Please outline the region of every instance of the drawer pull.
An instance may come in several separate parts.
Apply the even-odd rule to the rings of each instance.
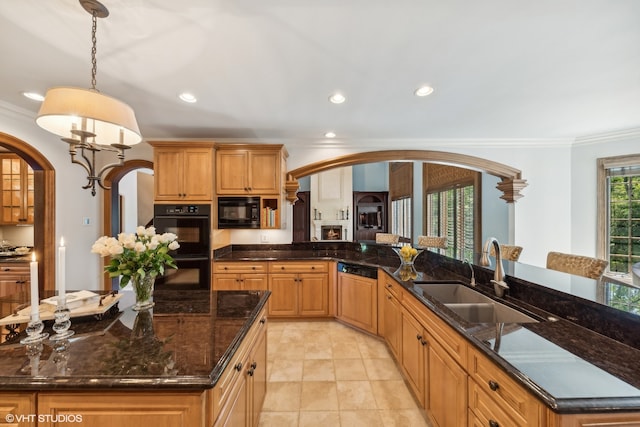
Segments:
[[[243,364],[240,361],[235,367],[235,368],[239,373],[242,369]]]
[[[420,335],[417,335],[416,338],[419,342],[420,341],[424,338]]]
[[[496,382],[492,380],[489,380],[488,382],[489,386],[492,391],[497,391],[499,388],[499,384]]]
[[[390,300],[393,298],[391,296],[387,296],[387,299]]]
[[[387,284],[387,286],[386,284],[387,288],[391,288],[394,286],[391,284]]]
[[[247,371],[247,373],[251,378],[254,374],[254,371],[255,370],[251,369]]]
[[[500,426],[498,422],[493,420],[489,420],[489,426],[492,427],[498,427]]]
[[[256,270],[256,266],[252,266],[252,270]]]
[[[266,323],[266,319],[264,318],[262,318],[259,322],[260,324],[264,324]]]
[[[315,270],[315,266],[312,266],[311,269],[314,270]]]
[[[423,339],[419,341],[422,343],[420,344],[424,346],[428,344],[428,341],[427,341]]]
[[[250,366],[252,370],[255,370],[257,367],[257,362],[254,361]]]
[[[281,270],[284,270],[285,268],[285,266],[281,266]]]
[[[228,270],[228,267],[226,266],[223,267],[224,270]]]

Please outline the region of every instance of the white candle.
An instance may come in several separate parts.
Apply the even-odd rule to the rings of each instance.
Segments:
[[[66,274],[65,270],[66,262],[66,249],[64,245],[64,239],[62,236],[60,240],[60,245],[58,249],[58,296],[60,297],[66,295]]]
[[[36,258],[35,253],[32,253],[32,260],[30,264],[30,279],[31,301],[31,315],[37,315],[39,312],[39,302],[38,279],[38,263],[36,262]]]

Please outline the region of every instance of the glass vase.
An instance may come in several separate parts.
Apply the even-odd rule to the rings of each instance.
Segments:
[[[131,277],[132,286],[135,294],[136,302],[133,307],[134,310],[138,311],[150,309],[154,305],[153,298],[153,293],[156,275],[147,272],[144,276],[140,275],[135,275]]]

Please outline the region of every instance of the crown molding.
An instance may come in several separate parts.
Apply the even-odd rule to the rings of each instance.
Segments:
[[[640,139],[640,128],[632,128],[621,130],[577,137],[575,140],[574,145],[587,145],[626,140],[631,139]]]

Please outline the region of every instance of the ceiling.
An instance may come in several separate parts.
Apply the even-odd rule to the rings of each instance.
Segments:
[[[189,138],[236,139],[294,144],[323,143],[325,131],[333,130],[344,143],[372,140],[397,141],[515,139],[538,140],[567,139],[640,127],[640,1],[636,0],[393,0],[179,0],[102,0],[111,16],[98,20],[98,89],[133,106],[144,138]],[[0,4],[0,100],[3,106],[36,114],[40,104],[21,96],[23,91],[41,91],[54,86],[90,87],[90,41],[91,17],[76,0],[3,0]],[[422,83],[435,87],[432,95],[420,99],[412,94]],[[348,100],[339,106],[328,102],[329,95],[337,90],[345,94]],[[198,97],[196,104],[186,104],[176,97],[185,90]]]

